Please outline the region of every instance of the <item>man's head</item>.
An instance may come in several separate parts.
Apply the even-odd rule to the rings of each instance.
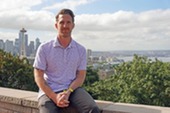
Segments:
[[[72,21],[74,24],[74,13],[69,9],[63,9],[61,10],[60,10],[56,16],[56,21],[58,21],[58,19],[59,15],[63,14],[67,14],[71,16],[72,17]]]
[[[71,33],[75,25],[74,22],[74,16],[73,12],[69,9],[64,9],[60,10],[58,14],[56,16],[56,22],[55,27],[57,28],[58,32],[58,37],[71,38]]]

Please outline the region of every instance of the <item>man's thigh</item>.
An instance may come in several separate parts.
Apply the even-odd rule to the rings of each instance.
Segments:
[[[77,88],[70,96],[70,101],[72,106],[76,107],[79,112],[82,113],[99,113],[99,109],[94,100],[88,92],[87,92],[82,88]]]
[[[44,95],[40,97],[38,101],[39,112],[42,113],[59,113],[58,107],[56,106],[54,102],[45,95]]]

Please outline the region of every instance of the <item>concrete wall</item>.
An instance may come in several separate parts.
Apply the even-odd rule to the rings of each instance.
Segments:
[[[0,113],[38,113],[37,104],[37,92],[33,92],[29,91],[19,90],[7,88],[4,88],[0,87]],[[98,105],[101,110],[101,113],[170,113],[170,107],[148,106],[146,105],[128,104],[126,103],[116,103],[105,101],[96,100],[96,101]]]

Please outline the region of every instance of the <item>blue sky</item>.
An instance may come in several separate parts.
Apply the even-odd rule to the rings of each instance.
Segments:
[[[26,27],[29,40],[34,40],[38,37],[43,42],[50,40],[55,38],[57,32],[54,26],[55,22],[55,16],[58,11],[62,8],[69,8],[73,10],[76,16],[76,26],[73,32],[73,39],[79,42],[83,45],[88,49],[99,51],[124,50],[170,50],[169,42],[170,44],[170,1],[168,0],[23,0],[1,0],[0,9],[0,39],[9,40],[15,40],[18,36],[19,30],[23,27]]]
[[[80,11],[75,11],[79,14],[84,13],[96,14],[97,13],[111,13],[116,12],[120,10],[132,11],[136,12],[140,12],[149,10],[158,9],[165,9],[169,8],[170,5],[167,3],[170,3],[168,0],[97,0],[99,1],[95,1],[94,4],[90,4],[87,6],[82,7],[84,6],[82,6]]]
[[[91,14],[111,13],[121,10],[132,11],[136,12],[140,12],[149,10],[158,9],[166,9],[170,7],[170,1],[168,0],[91,0],[91,2],[86,4],[83,4],[77,7],[75,11],[76,14],[82,14],[86,13]],[[61,3],[65,0],[49,0],[49,3],[48,1],[44,3],[44,6],[47,6],[47,4],[52,5],[56,3]],[[53,10],[54,14],[56,10]]]

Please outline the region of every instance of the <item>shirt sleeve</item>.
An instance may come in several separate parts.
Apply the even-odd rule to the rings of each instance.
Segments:
[[[86,51],[86,49],[84,48],[82,48],[80,56],[80,63],[78,67],[78,70],[86,70],[87,64]]]
[[[37,69],[45,70],[46,68],[46,57],[45,50],[43,45],[40,45],[37,50],[35,58],[33,65],[34,68],[39,68]]]

